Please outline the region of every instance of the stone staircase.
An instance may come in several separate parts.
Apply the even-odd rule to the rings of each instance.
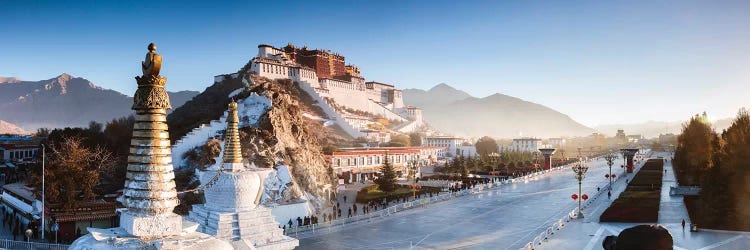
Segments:
[[[208,139],[219,136],[221,131],[226,130],[226,119],[229,112],[225,111],[219,119],[210,121],[209,123],[200,125],[178,140],[172,146],[172,161],[175,168],[181,168],[183,165],[183,155],[190,150],[196,147],[203,145]],[[256,95],[252,95],[247,98],[243,99],[237,101],[239,105],[238,109],[240,117],[239,128],[255,125],[260,116],[260,109],[257,105],[270,105],[270,100],[266,103],[262,103],[264,98]]]
[[[198,230],[207,234],[216,236],[218,238],[230,241],[238,241],[242,239],[249,240],[258,249],[290,249],[296,247],[297,241],[284,235],[283,231],[275,220],[269,208],[259,206],[251,210],[234,212],[217,212],[208,210],[202,205],[194,205],[188,216],[188,219],[201,224]]]

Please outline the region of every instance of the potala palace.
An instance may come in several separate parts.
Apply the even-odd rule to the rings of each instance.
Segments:
[[[302,88],[315,99],[328,116],[349,135],[355,138],[365,137],[374,141],[389,141],[388,135],[373,128],[383,124],[392,124],[389,128],[393,131],[406,133],[418,131],[426,126],[422,118],[422,110],[416,107],[404,105],[401,91],[396,89],[394,85],[373,81],[366,81],[357,66],[346,64],[344,56],[324,50],[318,49],[311,50],[306,47],[299,48],[291,43],[281,49],[268,45],[262,44],[258,46],[258,55],[251,60],[250,71],[260,76],[272,79],[289,79],[299,83]],[[220,75],[215,77],[215,81],[220,81],[233,75]]]

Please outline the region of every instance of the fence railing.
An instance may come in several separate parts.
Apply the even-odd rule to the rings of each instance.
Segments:
[[[42,243],[34,242],[16,241],[10,240],[0,240],[0,249],[18,249],[41,250],[67,250],[69,247],[69,245],[57,244]]]
[[[560,166],[545,170],[531,173],[527,175],[518,177],[481,184],[476,184],[473,188],[465,189],[454,192],[446,192],[430,197],[425,197],[414,200],[392,205],[383,209],[370,212],[366,214],[362,214],[349,217],[344,217],[320,223],[301,226],[291,227],[284,230],[284,235],[292,236],[299,239],[304,234],[314,234],[318,231],[323,230],[331,230],[334,228],[350,224],[364,222],[369,222],[377,219],[386,217],[392,214],[417,207],[422,207],[430,204],[484,191],[485,190],[497,188],[503,185],[524,181],[553,171],[557,171],[568,167],[564,166]]]

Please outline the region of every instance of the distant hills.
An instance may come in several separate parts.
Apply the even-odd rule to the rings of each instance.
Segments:
[[[662,121],[650,121],[642,123],[628,124],[617,124],[596,126],[595,129],[607,135],[612,136],[615,134],[618,129],[623,129],[626,134],[640,134],[647,138],[653,138],[657,137],[661,134],[668,134],[666,133],[679,134],[682,132],[682,126],[689,118],[688,116],[685,121],[672,121],[668,122]],[[712,125],[715,131],[720,132],[723,130],[728,128],[733,122],[734,118],[724,118],[712,122]]]
[[[12,77],[0,77],[0,119],[14,124],[28,131],[33,131],[41,127],[55,128],[73,126],[85,126],[91,121],[104,122],[131,114],[132,97],[128,96],[116,91],[102,88],[81,77],[75,77],[64,73],[56,77],[47,80],[37,81],[25,81]],[[179,107],[200,92],[194,91],[169,92],[169,94],[173,108]]]
[[[548,107],[499,93],[482,98],[476,98],[463,91],[454,88],[446,84],[441,83],[428,90],[414,89],[406,89],[402,91],[405,104],[417,106],[423,109],[423,115],[427,122],[437,130],[461,136],[477,137],[486,135],[501,138],[516,138],[520,136],[530,136],[544,138],[566,136],[581,136],[588,135],[597,131],[575,121],[568,116]]]

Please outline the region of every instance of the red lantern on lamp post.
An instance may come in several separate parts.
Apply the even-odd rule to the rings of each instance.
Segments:
[[[612,173],[611,178],[615,179],[613,178],[616,178],[616,174],[613,174]]]
[[[413,192],[413,197],[416,201],[416,192],[421,189],[421,186],[417,184],[413,184],[412,186],[411,184],[411,188]]]
[[[588,199],[588,195],[587,194],[583,194],[581,197],[584,201]]]
[[[578,199],[578,195],[576,194],[572,194],[571,198],[574,200],[577,200]]]
[[[605,174],[605,178],[609,178],[611,176],[609,174]]]

